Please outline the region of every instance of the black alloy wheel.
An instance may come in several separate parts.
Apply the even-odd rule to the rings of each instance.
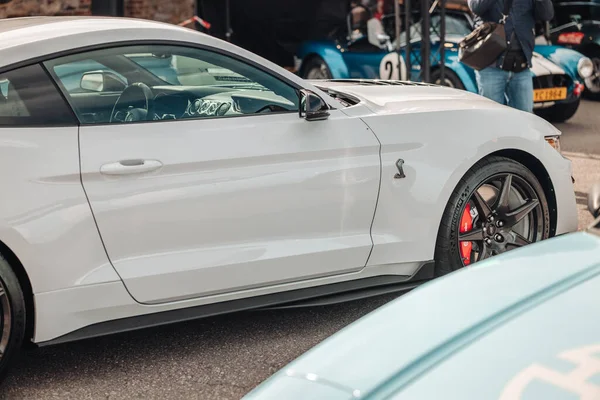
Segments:
[[[459,233],[457,245],[463,242],[469,242],[473,244],[472,259],[476,262],[500,253],[529,244],[540,239],[540,233],[542,229],[542,211],[539,199],[531,186],[520,177],[511,173],[505,173],[491,177],[474,191],[468,203],[475,210],[472,228],[466,232]]]
[[[453,194],[447,207],[439,230],[435,257],[437,275],[442,275],[505,252],[548,238],[549,234],[549,207],[544,191],[534,174],[523,165],[513,160],[502,157],[490,157],[478,163],[466,174]]]

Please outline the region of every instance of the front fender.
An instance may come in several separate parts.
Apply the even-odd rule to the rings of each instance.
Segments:
[[[305,64],[307,60],[316,55],[323,59],[329,68],[334,79],[340,79],[349,78],[349,73],[348,68],[339,49],[335,43],[331,41],[312,41],[310,42],[306,42],[301,45],[297,53],[297,57],[301,60],[299,71],[304,71]]]
[[[435,113],[415,110],[411,113],[395,115],[381,115],[363,118],[382,143],[382,181],[377,209],[372,229],[372,235],[375,246],[367,266],[394,264],[400,260],[413,261],[424,261],[433,259],[439,227],[449,200],[460,180],[471,167],[487,156],[502,150],[517,149],[534,157],[544,165],[556,193],[559,218],[556,231],[561,232],[577,228],[577,215],[571,180],[571,164],[543,140],[544,136],[557,134],[556,128],[537,117],[504,107],[491,107],[487,109],[465,109],[443,110]],[[398,158],[404,160],[405,179],[395,179]]]

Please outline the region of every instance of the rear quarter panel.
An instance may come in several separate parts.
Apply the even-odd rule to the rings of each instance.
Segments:
[[[34,294],[99,283],[119,281],[119,277],[110,264],[103,247],[93,216],[81,184],[79,168],[78,127],[40,128],[33,127],[13,128],[0,128],[0,168],[3,172],[0,178],[4,189],[4,194],[0,200],[0,240],[19,258],[29,277]]]

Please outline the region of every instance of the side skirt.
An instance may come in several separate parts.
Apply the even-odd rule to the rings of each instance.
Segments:
[[[38,343],[37,346],[41,347],[147,328],[242,311],[263,309],[294,308],[333,304],[386,294],[410,291],[421,284],[426,282],[434,277],[434,262],[429,262],[422,265],[418,271],[412,276],[386,275],[290,291],[212,304],[123,318],[90,325],[54,339]]]

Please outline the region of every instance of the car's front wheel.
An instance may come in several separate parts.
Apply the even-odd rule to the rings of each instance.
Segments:
[[[0,253],[0,381],[4,378],[10,364],[21,348],[26,330],[26,309],[24,295],[18,280],[11,267],[4,257]]]
[[[585,89],[583,93],[584,97],[591,100],[600,100],[600,48],[595,47],[590,50],[585,52],[587,56],[591,59],[594,66],[594,70],[592,75],[584,80],[585,85]]]
[[[446,86],[453,88],[465,90],[465,87],[458,75],[451,70],[447,68],[444,71],[444,78],[442,80],[440,68],[434,70],[431,74],[431,82],[437,85]]]
[[[306,64],[303,69],[303,78],[311,80],[326,79],[331,79],[332,77],[331,71],[325,62],[321,57],[317,56],[312,56],[307,60]]]
[[[443,215],[438,234],[435,251],[436,275],[441,276],[493,256],[549,237],[550,224],[549,207],[544,191],[535,175],[525,166],[513,160],[503,157],[491,156],[477,163],[466,173],[451,196]]]

